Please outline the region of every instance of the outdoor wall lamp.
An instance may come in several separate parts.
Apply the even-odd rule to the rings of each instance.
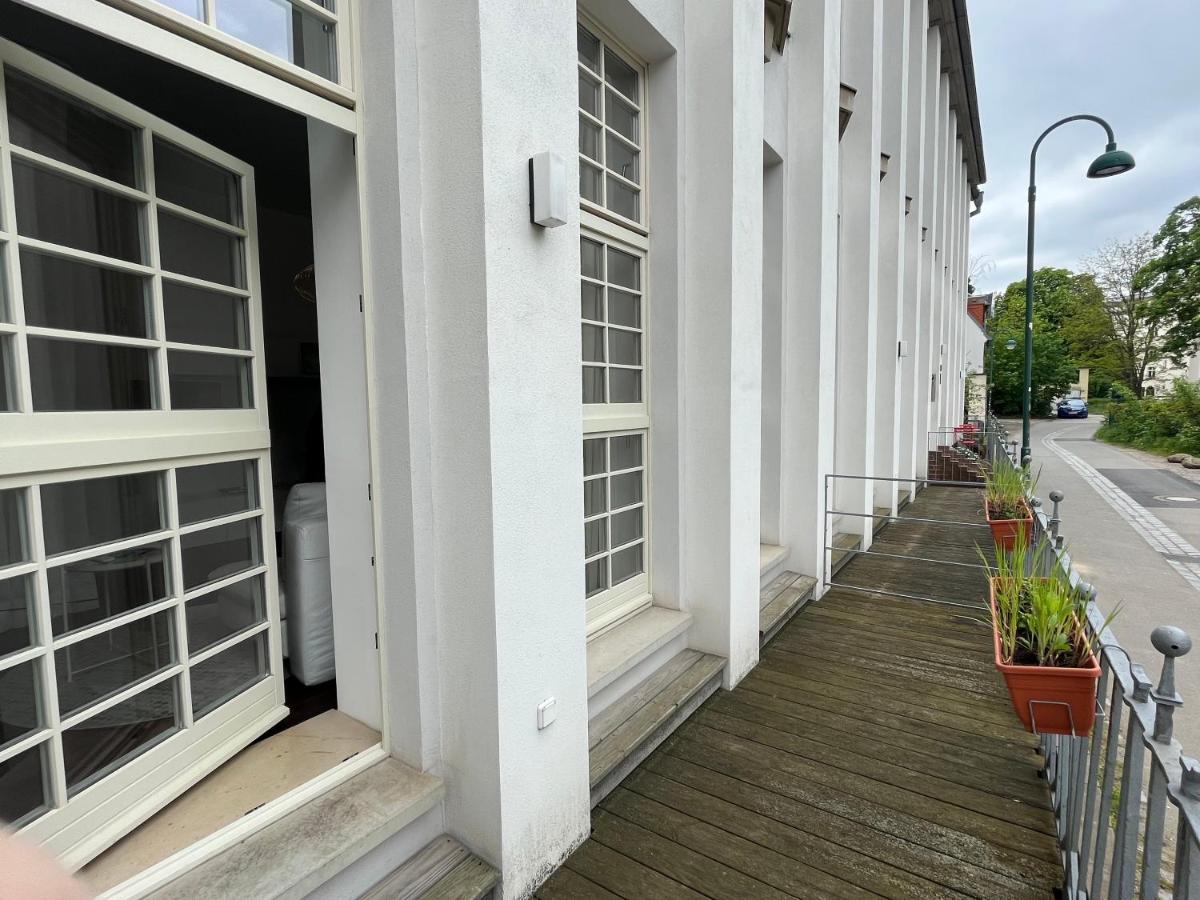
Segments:
[[[1006,341],[1005,345],[1006,349],[1010,351],[1015,349],[1017,345],[1017,341],[1011,338]]]
[[[1036,180],[1036,154],[1040,145],[1050,132],[1067,123],[1082,120],[1094,122],[1103,128],[1107,136],[1106,150],[1089,165],[1087,172],[1088,178],[1104,178],[1123,173],[1135,168],[1135,161],[1130,153],[1118,149],[1112,128],[1104,119],[1087,113],[1063,118],[1050,126],[1035,140],[1030,157],[1030,174],[1028,190],[1027,256],[1024,352],[1024,378],[1021,464],[1027,468],[1031,460],[1031,415],[1033,347],[1033,292]]]

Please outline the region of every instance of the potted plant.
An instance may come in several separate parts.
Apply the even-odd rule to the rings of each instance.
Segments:
[[[986,519],[995,544],[1007,551],[1013,550],[1019,534],[1027,545],[1032,533],[1033,517],[1026,498],[1027,493],[1032,487],[1025,470],[1008,464],[992,465],[985,479],[985,507]]]
[[[1083,736],[1091,734],[1096,714],[1096,693],[1100,670],[1092,638],[1085,627],[1088,599],[1062,577],[1029,577],[1026,571],[1041,571],[1040,558],[1047,545],[1041,544],[1031,554],[1023,535],[1018,536],[1011,551],[997,546],[997,565],[989,579],[995,666],[1004,679],[1017,714],[1028,731]]]

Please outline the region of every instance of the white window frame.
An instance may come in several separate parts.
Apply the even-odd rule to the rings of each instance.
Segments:
[[[86,710],[88,715],[164,678],[180,677],[179,730],[66,801],[57,696],[47,697],[47,727],[3,749],[2,759],[43,741],[51,741],[51,799],[60,806],[31,821],[22,830],[73,868],[83,864],[285,717],[266,397],[253,170],[247,165],[9,41],[0,43],[0,191],[3,197],[0,237],[12,323],[0,327],[16,345],[19,411],[0,414],[0,488],[24,487],[33,562],[3,570],[6,576],[27,570],[35,574],[35,648],[5,658],[5,668],[26,657],[44,659],[43,684],[55,685],[38,489],[34,485],[143,471],[166,471],[166,528],[163,533],[107,546],[140,545],[159,537],[172,543],[172,598],[110,620],[96,631],[161,610],[174,610],[177,664]],[[12,159],[30,156],[10,146],[3,80],[5,64],[140,128],[145,190],[120,189],[144,203],[143,236],[153,266],[119,265],[109,258],[54,247],[58,254],[140,272],[151,277],[152,343],[159,358],[157,380],[167,382],[162,367],[168,349],[162,312],[162,271],[157,267],[156,208],[153,179],[153,138],[160,137],[230,170],[240,176],[243,226],[247,318],[253,406],[247,409],[171,410],[167,401],[161,409],[127,412],[32,412],[25,338],[35,332],[23,323],[18,247],[47,245],[17,236],[12,190]],[[188,658],[184,599],[214,589],[209,585],[184,594],[179,559],[179,535],[194,528],[179,525],[173,501],[173,467],[226,461],[252,458],[258,466],[258,510],[227,517],[229,521],[260,518],[262,565],[219,582],[217,586],[252,577],[263,578],[266,620]],[[186,674],[189,667],[260,633],[268,634],[269,675],[193,724]],[[39,156],[36,162],[91,184],[116,189],[95,176]],[[207,283],[172,275],[173,279],[213,287]]]
[[[238,0],[200,0],[204,16],[203,21],[195,19],[156,0],[100,0],[112,7],[143,19],[157,26],[189,39],[344,105],[353,105],[355,80],[352,54],[353,0],[335,0],[334,9],[330,10],[311,0],[282,0],[295,8],[334,28],[334,44],[336,80],[327,79],[298,65],[220,30],[217,26],[216,7],[221,2],[238,2]]]
[[[649,281],[647,269],[650,249],[649,222],[649,149],[650,141],[647,96],[647,66],[634,56],[612,35],[580,11],[577,22],[600,40],[601,59],[606,47],[636,70],[639,80],[639,124],[641,176],[639,209],[642,220],[632,221],[580,196],[580,236],[635,256],[640,260],[641,324],[641,402],[583,404],[583,438],[610,437],[633,433],[641,433],[643,458],[643,572],[617,585],[586,599],[586,617],[589,640],[652,604],[652,467],[650,433],[650,374]],[[579,114],[602,126],[601,141],[610,129],[579,108]],[[577,60],[577,70],[597,76]],[[605,368],[610,365],[606,352]],[[580,166],[585,157],[580,151]],[[602,80],[601,95],[605,92]]]
[[[649,110],[647,84],[648,67],[626,48],[611,34],[579,9],[577,16],[578,23],[600,40],[600,55],[602,64],[606,47],[637,72],[639,83],[639,99],[634,104],[639,117],[639,141],[636,146],[640,156],[640,182],[633,182],[578,151],[579,166],[584,167],[587,160],[601,171],[602,196],[607,198],[607,177],[611,175],[639,192],[639,220],[630,219],[609,209],[603,204],[580,197],[581,211],[645,237],[649,234],[649,167],[650,147]],[[577,113],[601,129],[601,155],[607,157],[606,139],[610,133],[620,142],[633,146],[632,142],[607,124],[605,112],[607,99],[604,75],[593,70],[577,59],[577,71],[600,81],[601,114],[599,118],[584,110],[577,102]]]

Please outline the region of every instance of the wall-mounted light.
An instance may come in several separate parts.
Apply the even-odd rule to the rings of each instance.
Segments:
[[[546,151],[533,156],[529,161],[530,205],[530,218],[532,223],[547,228],[561,226],[567,222],[568,210],[568,197],[565,159],[557,153]]]

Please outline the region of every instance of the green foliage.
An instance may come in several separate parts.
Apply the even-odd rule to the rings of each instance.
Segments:
[[[1169,453],[1182,452],[1200,456],[1200,386],[1180,379],[1176,382],[1171,393],[1159,399],[1115,400],[1109,405],[1105,422],[1096,435],[1102,439],[1130,445],[1154,452]]]
[[[1157,256],[1141,269],[1137,277],[1138,285],[1152,294],[1151,307],[1163,326],[1163,351],[1178,362],[1195,351],[1200,340],[1200,195],[1177,205],[1154,236],[1154,246]]]
[[[1033,489],[1028,473],[1025,469],[1000,461],[986,473],[985,484],[985,497],[988,510],[992,518],[1000,520],[1025,518],[1029,513],[1024,499]]]

